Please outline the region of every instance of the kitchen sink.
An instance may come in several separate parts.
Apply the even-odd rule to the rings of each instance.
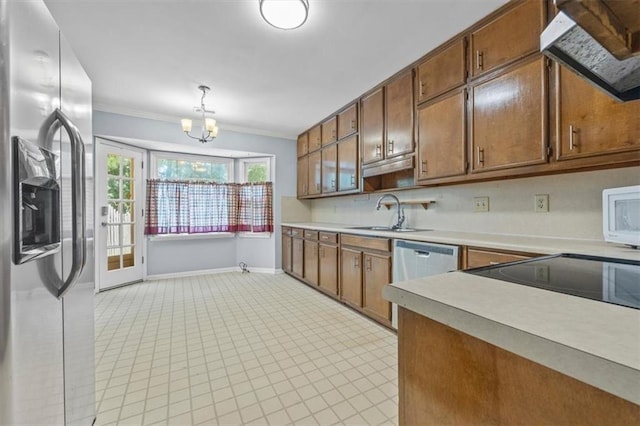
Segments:
[[[427,229],[405,228],[399,228],[395,229],[391,227],[381,226],[356,226],[352,227],[348,227],[348,229],[363,230],[381,231],[396,232],[409,232],[428,231],[432,231],[431,229]]]

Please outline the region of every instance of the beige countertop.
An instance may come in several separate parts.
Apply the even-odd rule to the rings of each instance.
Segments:
[[[460,272],[453,272],[389,285],[384,290],[384,298],[403,307],[447,325],[625,399],[640,405],[640,310],[620,306],[510,283]],[[282,225],[309,229],[411,240],[544,254],[573,253],[636,260],[640,260],[640,251],[601,241],[487,234],[437,230],[424,232],[401,233],[349,229],[354,225],[322,223],[287,223]]]
[[[478,247],[543,254],[573,253],[616,258],[636,260],[640,261],[640,251],[618,244],[607,243],[603,241],[544,237],[476,233],[440,230],[409,232],[375,231],[351,229],[359,224],[341,224],[306,222],[303,223],[283,223],[282,226],[286,226],[332,232],[336,232],[363,235],[388,237],[398,239]]]

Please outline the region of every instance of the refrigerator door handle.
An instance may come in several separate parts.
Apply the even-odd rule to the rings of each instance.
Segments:
[[[85,173],[85,146],[79,130],[75,124],[58,108],[46,118],[40,129],[39,138],[44,147],[50,147],[54,136],[60,127],[64,127],[70,138],[71,162],[71,190],[72,194],[71,201],[72,227],[72,261],[69,275],[59,287],[57,297],[61,298],[73,285],[81,274],[86,262],[86,245],[85,228],[86,224]]]

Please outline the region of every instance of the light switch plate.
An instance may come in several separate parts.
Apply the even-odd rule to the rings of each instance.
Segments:
[[[477,212],[488,212],[489,210],[489,197],[474,197],[473,201],[474,205],[473,206],[474,210],[472,211]]]
[[[534,198],[535,203],[534,210],[536,212],[549,212],[549,195],[547,194],[536,194]]]

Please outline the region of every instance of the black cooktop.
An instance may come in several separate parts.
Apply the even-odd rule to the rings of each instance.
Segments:
[[[571,295],[624,306],[633,308],[640,309],[640,261],[618,259],[570,254],[562,254],[466,270],[467,273]]]

